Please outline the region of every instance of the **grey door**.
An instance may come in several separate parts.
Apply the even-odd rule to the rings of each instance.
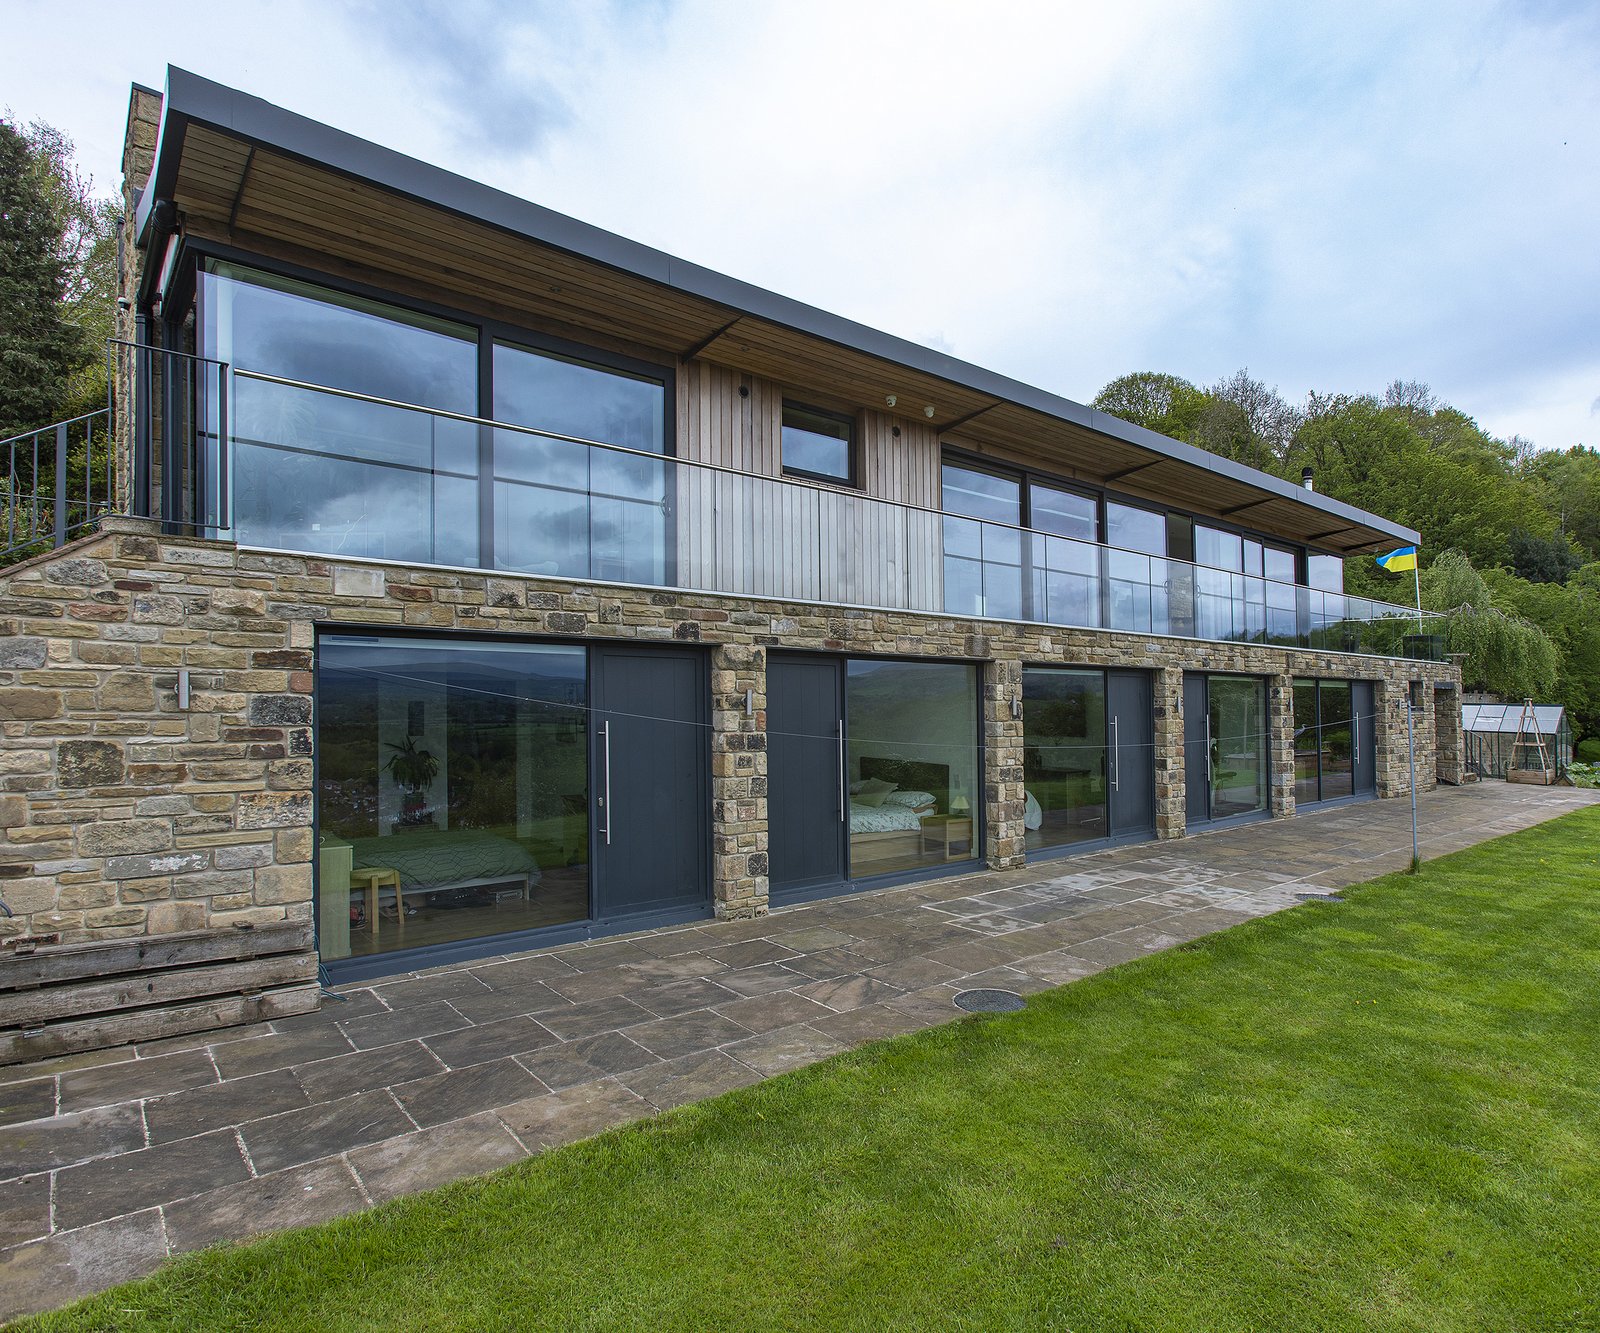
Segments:
[[[1185,750],[1186,819],[1189,826],[1209,821],[1211,817],[1210,776],[1212,766],[1209,739],[1209,707],[1205,675],[1198,673],[1185,673],[1183,683],[1183,703]]]
[[[1154,807],[1152,689],[1150,676],[1136,672],[1110,671],[1107,684],[1107,731],[1110,834],[1113,838],[1146,836],[1154,830]]]
[[[594,856],[594,917],[600,921],[678,911],[709,904],[709,734],[704,659],[695,651],[594,649],[591,658],[591,756]]]
[[[1376,790],[1376,768],[1375,755],[1376,737],[1375,694],[1372,682],[1354,681],[1352,685],[1353,740],[1352,771],[1354,795],[1374,795]]]
[[[845,868],[846,826],[842,788],[842,663],[834,659],[769,655],[767,670],[769,881],[773,901],[789,899],[815,887],[843,882]]]

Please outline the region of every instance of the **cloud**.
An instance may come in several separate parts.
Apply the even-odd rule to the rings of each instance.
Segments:
[[[554,134],[570,127],[573,112],[553,80],[541,70],[570,54],[550,40],[560,31],[552,5],[493,0],[368,0],[353,13],[354,26],[387,50],[390,59],[429,84],[433,109],[449,123],[458,142],[482,157],[518,157],[542,149]]]

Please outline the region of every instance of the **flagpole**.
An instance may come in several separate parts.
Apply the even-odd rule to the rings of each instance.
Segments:
[[[1419,635],[1423,633],[1422,612],[1420,597],[1420,578],[1419,569],[1420,551],[1416,557],[1418,562],[1413,564],[1414,581],[1416,593],[1417,629]]]

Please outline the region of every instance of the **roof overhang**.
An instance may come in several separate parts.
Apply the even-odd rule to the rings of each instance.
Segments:
[[[1417,543],[1420,534],[1395,522],[1002,375],[691,263],[301,116],[175,67],[169,67],[152,174],[139,199],[135,225],[141,246],[160,236],[169,200],[188,235],[244,249],[265,250],[372,286],[403,280],[405,289],[459,309],[469,302],[523,324],[532,319],[721,364],[866,407],[894,395],[907,419],[931,423],[952,446],[1019,459],[1088,483],[1108,486],[1340,553]]]

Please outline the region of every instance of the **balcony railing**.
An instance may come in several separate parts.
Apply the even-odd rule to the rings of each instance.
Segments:
[[[226,365],[192,354],[112,339],[107,346],[107,406],[0,442],[0,563],[9,563],[64,545],[109,513],[162,518],[176,531],[214,531],[227,525],[227,455],[216,443],[228,435]],[[135,393],[142,399],[130,413]]]
[[[231,460],[202,452],[198,475],[224,480],[197,508],[228,517],[212,530],[249,546],[836,605],[964,615],[1138,633],[1399,655],[1419,620],[1416,610],[889,501],[819,484],[762,475],[235,370]]]

